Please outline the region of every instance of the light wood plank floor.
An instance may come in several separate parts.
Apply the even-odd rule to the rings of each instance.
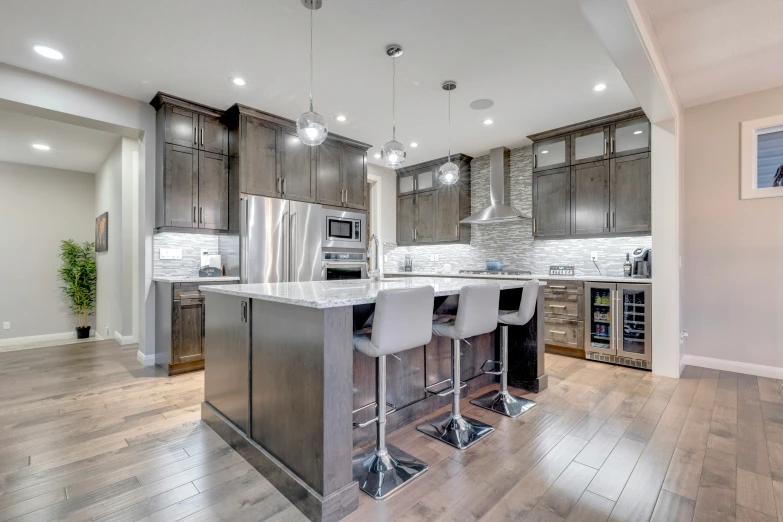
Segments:
[[[662,378],[642,371],[548,354],[545,359],[551,387],[533,398],[539,406],[514,421],[463,403],[464,413],[494,425],[496,432],[464,453],[428,438],[409,426],[391,434],[389,441],[431,464],[428,472],[383,503],[361,494],[359,510],[347,519],[353,521],[382,520],[668,521],[691,520],[783,521],[783,397],[779,381],[688,366],[680,380]],[[135,361],[136,346],[120,347],[113,341],[0,353],[0,521],[98,520],[213,521],[305,520],[302,514],[198,419],[203,391],[203,371],[169,378],[153,368],[143,368]]]

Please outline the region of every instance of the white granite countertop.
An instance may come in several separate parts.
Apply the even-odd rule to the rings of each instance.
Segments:
[[[466,274],[448,274],[428,272],[405,272],[385,271],[383,276],[389,276],[398,277],[402,276],[409,277],[421,277],[474,278],[504,280],[525,280],[536,279],[544,281],[549,280],[573,280],[582,281],[636,283],[638,284],[647,283],[652,283],[652,279],[648,278],[632,278],[620,276],[562,276],[538,275],[534,274],[530,275],[488,275]]]
[[[172,283],[188,283],[195,282],[193,283],[206,282],[220,282],[239,281],[239,277],[226,276],[210,277],[201,277],[195,276],[191,277],[173,276],[153,276],[153,281],[157,282]]]
[[[265,300],[321,309],[374,303],[379,290],[401,288],[406,288],[430,285],[434,287],[435,296],[457,295],[463,286],[480,283],[491,284],[499,284],[502,290],[522,287],[524,282],[520,280],[492,280],[488,279],[470,280],[463,278],[438,277],[396,278],[387,278],[379,282],[364,280],[323,281],[292,283],[251,284],[206,286],[199,288],[206,293],[218,293],[248,298]]]

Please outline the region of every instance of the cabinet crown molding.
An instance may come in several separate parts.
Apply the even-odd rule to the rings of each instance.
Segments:
[[[636,108],[593,119],[530,135],[526,137],[532,141],[535,142],[584,130],[609,124],[616,123],[626,120],[647,117],[641,108]]]
[[[158,92],[150,102],[150,103],[157,112],[163,104],[171,105],[213,116],[219,118],[223,116],[224,112],[219,109],[194,102],[162,92]]]
[[[395,170],[396,174],[399,175],[429,167],[439,166],[446,162],[449,156],[445,156],[440,158],[403,167]],[[474,158],[461,153],[457,153],[455,154],[451,154],[451,161],[456,164],[461,168],[469,164]]]

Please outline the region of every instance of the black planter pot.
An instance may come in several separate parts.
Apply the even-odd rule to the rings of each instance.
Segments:
[[[76,335],[77,339],[84,339],[89,338],[90,330],[91,326],[88,326],[84,327],[76,327]]]

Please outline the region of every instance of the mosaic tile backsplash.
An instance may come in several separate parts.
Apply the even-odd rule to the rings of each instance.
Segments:
[[[535,274],[548,274],[549,266],[558,264],[574,265],[577,276],[599,275],[599,271],[590,260],[591,251],[598,251],[598,266],[602,275],[621,276],[626,253],[630,253],[637,247],[652,247],[652,236],[619,237],[588,239],[534,240],[532,236],[532,223],[529,218],[517,222],[502,224],[472,225],[470,245],[458,244],[386,248],[387,259],[384,270],[403,271],[405,254],[411,254],[413,261],[413,271],[441,272],[448,262],[453,270],[468,269],[485,269],[485,259],[495,258],[503,260],[506,268],[528,270]],[[511,150],[510,161],[510,182],[511,204],[525,215],[532,215],[532,145]],[[474,159],[471,164],[471,211],[476,212],[489,205],[489,154]],[[439,257],[438,261],[431,260],[434,255]]]
[[[153,264],[153,272],[154,276],[177,277],[197,277],[201,262],[201,249],[208,249],[210,253],[218,254],[219,244],[217,235],[194,234],[182,233],[163,232],[154,235],[153,240],[154,259]],[[160,248],[173,248],[182,249],[182,260],[160,260]]]

